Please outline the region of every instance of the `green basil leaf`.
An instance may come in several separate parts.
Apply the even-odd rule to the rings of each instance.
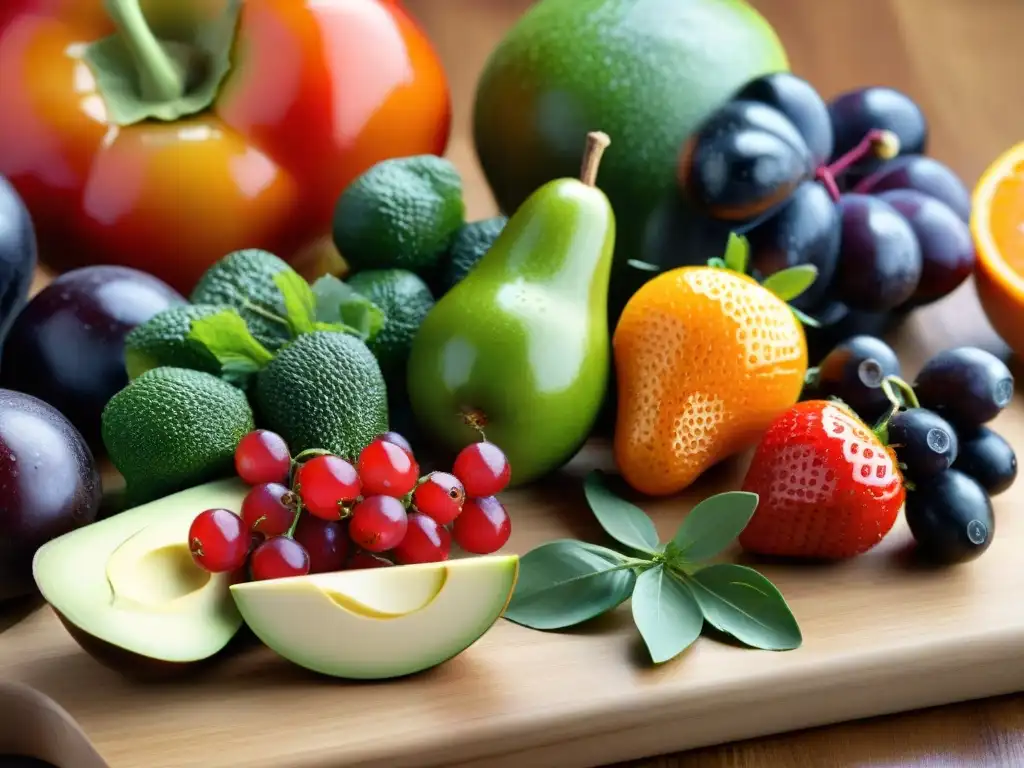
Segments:
[[[749,242],[744,236],[734,233],[730,233],[728,240],[724,257],[724,262],[727,268],[740,273],[746,274],[749,260],[749,255],[750,249]]]
[[[312,289],[316,298],[316,319],[321,323],[346,326],[346,331],[359,336],[366,342],[371,342],[386,324],[386,316],[383,310],[369,299],[333,275],[324,275],[313,284]]]
[[[814,283],[818,275],[817,266],[806,264],[786,268],[767,277],[762,283],[763,287],[770,291],[784,301],[789,302],[801,295]]]
[[[692,644],[700,635],[703,625],[703,615],[700,607],[687,585],[671,575],[663,566],[659,565],[643,572],[637,579],[632,595],[632,612],[635,623],[647,647],[653,662],[661,663],[673,658]]]
[[[715,556],[728,547],[748,524],[758,504],[758,494],[740,491],[735,491],[714,495],[700,502],[683,521],[672,540],[681,558],[687,562],[699,562]]]
[[[659,545],[659,538],[653,522],[642,509],[614,495],[604,483],[601,471],[595,470],[588,474],[584,482],[584,490],[589,506],[605,531],[613,538],[622,544],[642,552],[654,552]]]
[[[629,598],[636,576],[616,552],[606,555],[583,543],[571,540],[557,540],[543,544],[524,555],[520,560],[519,578],[504,617],[514,622],[534,629],[547,630],[570,627],[602,614],[616,607]]]
[[[294,335],[298,335],[313,332],[316,318],[316,299],[308,282],[293,270],[283,270],[272,277],[281,294],[286,313],[286,319]]]
[[[768,650],[788,650],[798,648],[802,642],[802,635],[796,620],[781,593],[767,578],[751,568],[731,563],[723,563],[704,567],[689,578],[688,583],[707,621],[719,630],[752,647]]]
[[[240,385],[273,359],[273,354],[254,338],[241,315],[234,308],[225,310],[192,321],[187,338],[203,346],[215,357],[220,365],[223,377],[232,384]]]

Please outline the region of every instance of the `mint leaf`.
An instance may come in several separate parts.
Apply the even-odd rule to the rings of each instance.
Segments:
[[[596,470],[589,473],[584,482],[584,490],[589,506],[605,531],[618,542],[639,551],[653,553],[659,545],[659,538],[652,520],[638,507],[616,496],[605,486],[602,473]]]
[[[386,315],[376,304],[333,275],[324,275],[313,284],[312,289],[316,298],[316,317],[318,322],[345,325],[349,332],[362,337],[364,341],[372,341],[384,326],[386,321]]]
[[[698,562],[714,557],[729,546],[748,524],[758,504],[758,494],[740,491],[735,491],[714,495],[700,502],[683,521],[672,540],[681,558],[687,562]]]
[[[296,272],[290,269],[279,272],[272,277],[281,294],[286,314],[285,319],[295,336],[313,332],[316,318],[316,300],[309,283]]]
[[[790,306],[790,310],[800,323],[809,327],[816,328],[820,328],[821,324],[819,321],[794,307]]]
[[[729,563],[709,565],[695,573],[687,582],[708,622],[721,631],[752,647],[768,650],[788,650],[798,648],[802,642],[802,635],[795,618],[781,593],[767,578],[751,568]]]
[[[730,233],[724,257],[724,263],[728,269],[744,274],[746,274],[749,260],[749,255],[750,249],[749,242],[744,236],[734,233]]]
[[[233,384],[242,385],[250,375],[258,371],[273,359],[273,354],[254,338],[241,315],[235,309],[226,309],[211,315],[194,320],[191,324],[187,338],[205,347],[220,363],[223,378]]]
[[[557,540],[543,544],[524,555],[520,560],[520,573],[513,595],[503,617],[514,622],[534,629],[547,630],[569,627],[600,615],[616,607],[629,598],[635,582],[635,576],[630,566],[624,564],[622,556],[609,550],[604,550],[572,540]]]
[[[687,585],[675,578],[661,564],[642,573],[637,579],[632,595],[632,612],[635,623],[642,636],[654,663],[662,663],[675,657],[692,644],[700,635],[703,625],[703,615],[700,607]]]
[[[789,302],[801,295],[814,283],[818,275],[818,267],[808,264],[786,268],[769,276],[762,282],[762,286],[784,301]]]

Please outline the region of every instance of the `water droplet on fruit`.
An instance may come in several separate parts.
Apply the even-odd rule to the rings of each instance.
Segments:
[[[879,362],[871,357],[861,362],[858,368],[858,377],[864,386],[875,388],[880,387],[884,378],[884,372]]]
[[[995,389],[995,401],[998,406],[1003,407],[1009,404],[1013,394],[1013,378],[1004,378],[997,383]]]
[[[929,449],[938,454],[943,454],[949,449],[950,443],[950,436],[945,430],[938,428],[931,428],[926,435],[926,441]]]
[[[966,530],[968,538],[974,545],[981,545],[988,539],[988,529],[986,525],[977,519],[972,519],[967,525]]]

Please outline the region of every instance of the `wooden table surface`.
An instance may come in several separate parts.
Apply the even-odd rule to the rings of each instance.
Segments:
[[[1019,76],[1024,66],[1024,2],[1017,0],[753,0],[775,27],[789,52],[792,68],[827,96],[849,88],[874,84],[894,86],[910,94],[924,109],[932,126],[930,153],[949,165],[971,186],[990,161],[1004,149],[1024,138],[1024,102],[1019,97]],[[853,723],[632,763],[631,768],[891,768],[1007,767],[1024,765],[1024,694]],[[406,0],[406,5],[430,32],[448,69],[456,110],[449,154],[462,170],[468,192],[468,214],[477,218],[493,213],[494,204],[473,153],[470,117],[476,79],[491,48],[531,1],[521,0]],[[958,293],[957,321],[975,324],[979,340],[991,334],[970,291]]]

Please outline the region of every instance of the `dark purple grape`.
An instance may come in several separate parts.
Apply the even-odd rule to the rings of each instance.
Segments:
[[[842,223],[842,234],[839,262],[834,285],[837,298],[852,308],[873,312],[891,311],[914,295],[922,273],[921,251],[913,230],[904,217],[890,205],[879,198],[856,194],[847,194],[841,198],[839,206]]]
[[[921,154],[925,151],[928,135],[927,123],[923,113],[914,101],[904,93],[888,87],[870,87],[849,91],[839,95],[828,105],[834,133],[833,162],[856,146],[873,130],[889,130],[897,136],[900,146],[899,154]],[[881,166],[883,161],[876,157],[866,157],[851,166],[844,181],[852,185]]]
[[[37,548],[48,541],[96,520],[101,493],[100,477],[92,454],[80,434],[64,416],[51,406],[26,394],[0,389],[0,600],[27,594],[32,591],[31,560]]]
[[[882,192],[878,197],[891,205],[907,220],[913,230],[920,248],[922,263],[921,275],[916,289],[909,301],[913,306],[920,306],[938,300],[955,290],[973,272],[975,261],[975,250],[973,238],[967,224],[946,204],[922,192],[906,189],[899,189]]]
[[[901,313],[897,312],[874,313],[850,309],[839,301],[829,301],[809,312],[819,323],[818,327],[808,325],[804,328],[808,346],[809,364],[815,365],[835,347],[853,336],[863,335],[881,337],[897,326],[902,319]]]
[[[995,523],[990,498],[979,484],[967,475],[955,470],[946,470],[906,493],[905,518],[916,542],[919,553],[929,560],[942,564],[953,564],[969,561],[981,555],[989,546],[994,535]]]
[[[1017,461],[1014,449],[1003,437],[988,427],[982,426],[973,429],[962,431],[960,435],[960,451],[952,467],[975,479],[990,496],[995,496],[1007,490],[1013,483],[1017,475]]]
[[[94,451],[101,452],[100,415],[108,400],[127,384],[123,347],[126,333],[164,309],[187,300],[157,278],[137,270],[116,266],[91,266],[68,272],[58,277],[32,299],[19,315],[4,346],[0,376],[0,386],[34,395],[57,408],[78,428]]]
[[[922,408],[911,408],[895,413],[888,424],[888,443],[895,451],[900,462],[905,465],[905,475],[916,483],[931,477],[950,468],[958,454],[958,437],[954,428],[944,419],[932,411]]]
[[[751,269],[762,278],[792,266],[809,264],[818,268],[818,276],[810,288],[791,302],[798,309],[807,310],[817,305],[827,292],[836,268],[840,241],[840,220],[837,207],[825,189],[819,183],[808,181],[798,186],[788,202],[775,214],[746,234],[751,250]]]
[[[832,155],[834,143],[832,127],[828,108],[814,87],[805,80],[787,72],[775,72],[757,78],[749,82],[735,95],[736,99],[760,102],[776,108],[792,122],[804,139],[811,153],[815,167],[825,163]]]
[[[776,109],[754,101],[731,101],[713,114],[696,133],[684,152],[680,162],[681,188],[698,209],[720,220],[743,221],[753,218],[784,202],[801,181],[812,177],[814,166],[807,144],[794,125]]]
[[[965,223],[969,223],[971,208],[970,194],[960,178],[949,168],[933,158],[923,155],[905,155],[886,162],[876,171],[856,184],[852,191],[867,194],[876,194],[895,189],[913,189],[926,194],[943,202],[951,208]]]
[[[832,397],[840,399],[853,409],[865,422],[871,424],[893,407],[882,388],[882,382],[886,376],[901,376],[901,366],[898,357],[891,347],[882,340],[872,336],[862,335],[849,338],[837,346],[823,358],[818,368],[816,388],[822,398]]]
[[[16,190],[4,177],[0,175],[0,344],[26,300],[37,262],[36,236],[30,215]]]
[[[976,347],[964,346],[941,351],[928,360],[918,374],[913,386],[921,405],[935,411],[959,428],[979,426],[995,418],[1011,401],[1014,389],[1014,379],[1007,365],[994,355]]]

